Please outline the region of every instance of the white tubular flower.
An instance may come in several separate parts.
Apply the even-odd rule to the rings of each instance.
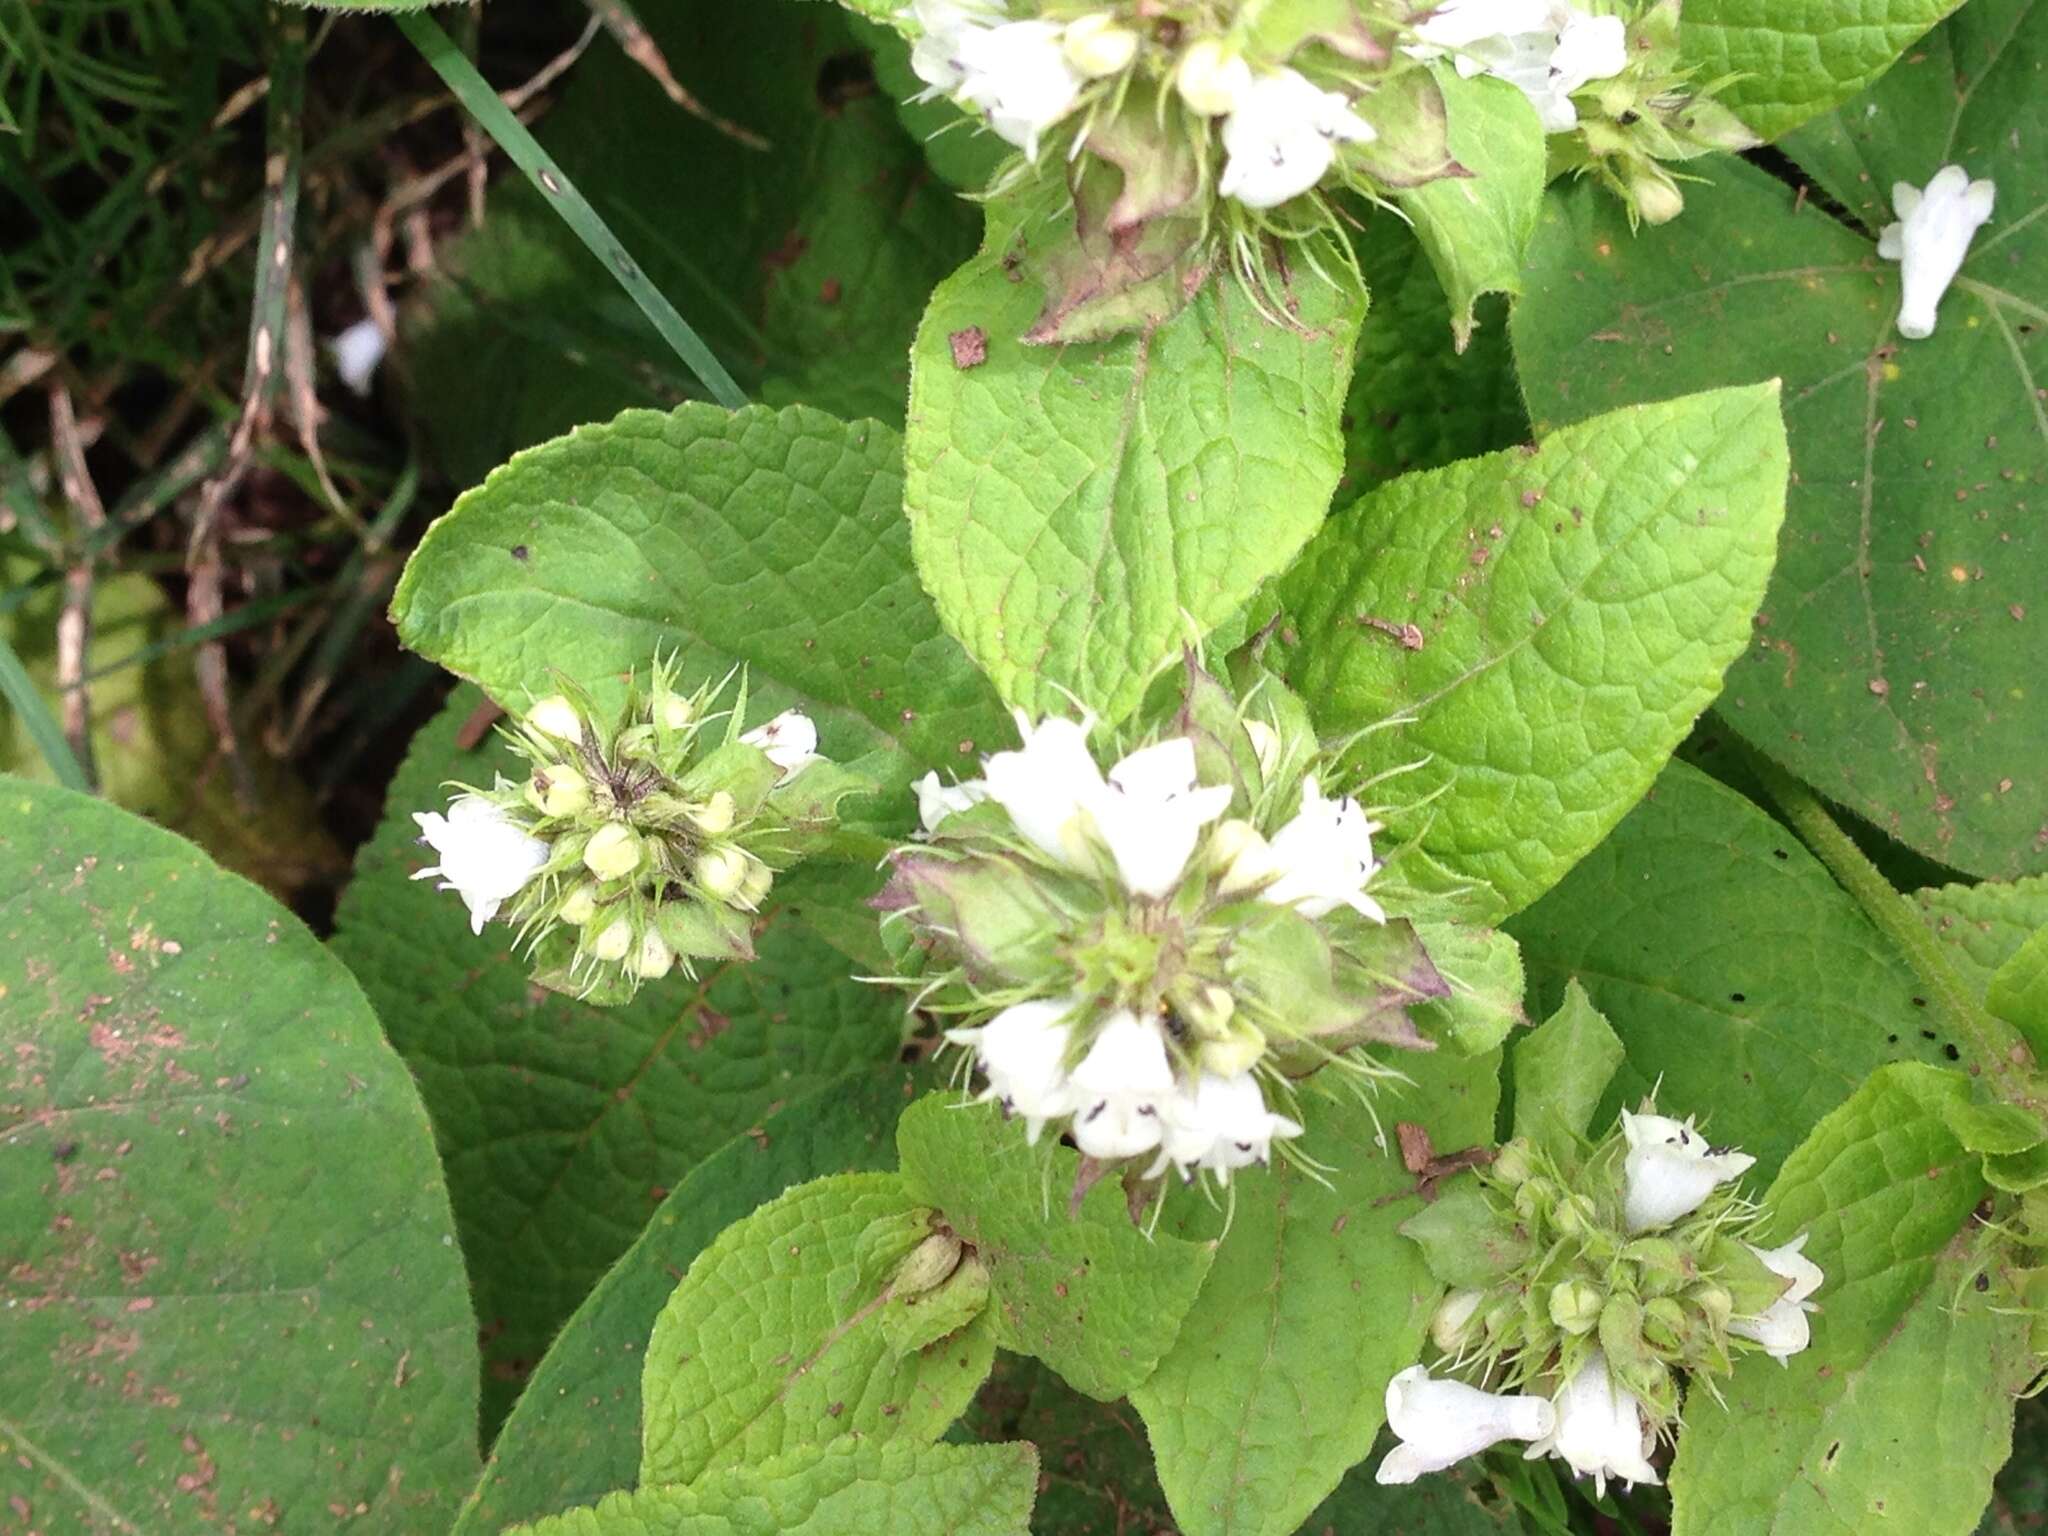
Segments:
[[[1211,37],[1197,40],[1184,51],[1175,70],[1174,84],[1185,104],[1198,115],[1212,117],[1233,113],[1253,85],[1250,67],[1240,55],[1228,49],[1220,39]]]
[[[1426,1368],[1417,1364],[1397,1374],[1388,1384],[1385,1402],[1387,1423],[1401,1441],[1381,1462],[1374,1476],[1381,1485],[1408,1484],[1425,1474],[1440,1471],[1505,1439],[1536,1440],[1552,1435],[1559,1425],[1552,1403],[1537,1396],[1493,1394],[1452,1380],[1432,1380]]]
[[[1646,1425],[1634,1395],[1610,1379],[1602,1352],[1596,1348],[1555,1397],[1555,1429],[1529,1448],[1527,1460],[1550,1454],[1566,1461],[1576,1475],[1594,1477],[1597,1495],[1604,1496],[1607,1477],[1616,1477],[1633,1487],[1636,1483],[1659,1484],[1660,1478],[1648,1459],[1656,1441],[1653,1433]]]
[[[961,32],[956,49],[966,76],[957,91],[961,98],[985,113],[994,132],[1025,151],[1027,159],[1035,160],[1042,134],[1073,110],[1085,80],[1068,58],[1062,42],[1062,27],[1056,22],[1032,19]]]
[[[1025,1117],[1028,1141],[1035,1143],[1047,1121],[1072,1113],[1076,1103],[1063,1066],[1068,1043],[1068,1020],[1081,1005],[1079,998],[1029,1000],[1004,1009],[983,1027],[947,1031],[947,1041],[973,1047],[989,1085],[980,1096],[983,1102],[998,1102],[1006,1111]]]
[[[1141,39],[1138,32],[1119,23],[1114,13],[1105,11],[1082,16],[1066,25],[1062,45],[1069,61],[1085,77],[1091,79],[1104,78],[1121,72],[1135,60]]]
[[[1111,1015],[1087,1054],[1070,1076],[1075,1105],[1071,1134],[1084,1155],[1104,1160],[1127,1158],[1159,1148],[1164,1132],[1163,1110],[1175,1091],[1175,1080],[1160,1030],[1125,1009]]]
[[[1087,849],[1088,809],[1106,793],[1102,775],[1087,746],[1088,723],[1049,717],[1034,727],[1020,711],[1017,720],[1023,744],[1019,749],[991,755],[984,765],[986,793],[1007,811],[1019,833],[1045,853],[1069,867],[1086,872],[1094,867]]]
[[[1425,48],[1411,50],[1422,57],[1434,57],[1444,51],[1455,52],[1497,37],[1545,31],[1551,28],[1551,0],[1447,0],[1414,29]]]
[[[1579,116],[1570,95],[1594,80],[1610,78],[1627,67],[1626,26],[1618,16],[1594,16],[1566,3],[1529,6],[1501,3],[1484,5],[1469,14],[1463,5],[1454,12],[1441,12],[1419,29],[1430,42],[1456,51],[1460,75],[1489,74],[1515,85],[1532,102],[1547,133],[1568,132],[1577,126]],[[1491,34],[1481,28],[1486,19],[1504,23]],[[1446,23],[1434,36],[1430,30],[1441,21]],[[1461,35],[1463,42],[1439,41]]]
[[[914,0],[902,14],[913,18],[921,30],[911,52],[912,69],[929,88],[923,98],[956,92],[964,81],[966,71],[959,57],[962,40],[968,34],[987,30],[987,24],[997,18],[983,6],[952,0]]]
[[[1658,1229],[1691,1213],[1720,1185],[1738,1177],[1754,1165],[1755,1157],[1736,1151],[1714,1151],[1689,1120],[1683,1122],[1656,1114],[1632,1114],[1624,1109],[1621,1120],[1628,1147],[1624,1169],[1624,1220],[1631,1234]]]
[[[387,345],[384,333],[373,319],[366,318],[349,326],[328,341],[327,345],[339,376],[346,387],[359,398],[369,395],[374,374],[385,354]]]
[[[792,777],[810,763],[818,760],[818,732],[814,721],[800,710],[786,710],[762,725],[742,735],[742,741],[759,749],[780,769],[783,780]]]
[[[1902,298],[1897,324],[1903,337],[1922,340],[1934,332],[1939,302],[1959,271],[1977,229],[1992,216],[1996,186],[1988,179],[1971,181],[1960,165],[1942,166],[1922,191],[1903,181],[1893,184],[1893,204],[1899,220],[1881,231],[1877,252],[1882,258],[1902,263]]]
[[[990,797],[985,781],[977,779],[947,785],[934,770],[916,784],[921,826],[929,834],[948,816],[968,809]]]
[[[1320,918],[1342,903],[1378,923],[1387,920],[1378,902],[1363,893],[1374,867],[1371,834],[1381,829],[1367,817],[1359,803],[1351,797],[1325,798],[1314,775],[1303,778],[1301,810],[1271,840],[1263,855],[1274,878],[1261,893],[1263,900],[1292,907],[1306,917]]]
[[[1339,93],[1320,89],[1295,70],[1283,69],[1257,77],[1240,97],[1223,126],[1222,140],[1229,157],[1218,185],[1219,192],[1253,208],[1272,208],[1316,186],[1334,163],[1339,142],[1371,142],[1377,135],[1372,127],[1350,110],[1349,102]]]
[[[1568,6],[1549,63],[1556,89],[1567,96],[1593,81],[1611,78],[1626,69],[1628,62],[1625,24],[1619,16],[1590,14]]]
[[[1202,786],[1198,783],[1194,747],[1187,738],[1174,738],[1126,755],[1109,773],[1106,784],[1090,808],[1096,832],[1115,859],[1123,883],[1131,892],[1154,898],[1164,897],[1177,886],[1204,827],[1225,813],[1233,796],[1230,786]]]
[[[1233,1170],[1269,1160],[1272,1141],[1302,1134],[1300,1124],[1268,1109],[1254,1074],[1245,1071],[1226,1077],[1204,1071],[1193,1092],[1178,1091],[1167,1104],[1160,1155],[1145,1176],[1154,1177],[1171,1162],[1188,1178],[1197,1169],[1215,1172],[1226,1185]]]
[[[1771,1250],[1750,1247],[1767,1268],[1791,1282],[1786,1291],[1759,1317],[1730,1319],[1728,1332],[1762,1344],[1767,1353],[1784,1365],[1791,1356],[1807,1348],[1811,1335],[1807,1314],[1816,1309],[1808,1298],[1818,1290],[1826,1277],[1820,1267],[1802,1255],[1809,1234],[1803,1232],[1791,1242]]]
[[[530,836],[493,802],[474,795],[461,795],[452,802],[447,813],[413,813],[423,839],[440,857],[439,864],[418,871],[412,879],[441,878],[440,889],[457,891],[469,910],[473,934],[480,934],[505,901],[518,894],[548,860],[548,844]]]

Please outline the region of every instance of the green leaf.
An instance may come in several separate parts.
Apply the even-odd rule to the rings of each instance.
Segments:
[[[2048,259],[2023,233],[1992,246],[2005,218],[2025,216],[2032,171],[2013,169],[2012,197],[1980,239],[1931,339],[1902,342],[1896,337],[1897,264],[1877,260],[1871,239],[1796,201],[1784,184],[1742,163],[1718,163],[1713,185],[1690,188],[1683,220],[1631,237],[1619,206],[1591,185],[1552,191],[1530,258],[1527,295],[1513,315],[1515,351],[1538,428],[1674,389],[1782,378],[1793,471],[1781,557],[1747,652],[1731,669],[1718,713],[1730,728],[1819,791],[1925,855],[1979,876],[2007,878],[2048,868],[2032,777],[2039,733],[2032,702],[2048,653],[2036,574],[2048,560],[2048,531],[2028,509],[2048,487],[2044,405],[2034,394],[2041,334],[2001,294],[2041,310],[2048,293],[2032,276]],[[1914,140],[1921,183],[1939,163],[1934,146]],[[2008,121],[2026,143],[2048,132],[2048,121]],[[1972,174],[1991,174],[1994,161],[1972,159]]]
[[[1551,434],[1534,450],[1496,454],[1385,484],[1336,517],[1279,585],[1290,622],[1278,635],[1279,669],[1309,702],[1326,734],[1399,720],[1364,737],[1354,757],[1374,772],[1427,760],[1400,781],[1410,799],[1441,790],[1421,846],[1460,875],[1490,882],[1513,910],[1533,901],[1603,837],[1639,797],[1719,687],[1722,671],[1742,649],[1773,558],[1784,495],[1785,460],[1775,387],[1759,385],[1630,408]],[[1419,646],[1396,638],[1413,623]]]
[[[994,1345],[988,1325],[974,1325],[919,1352],[898,1357],[883,1327],[894,1269],[928,1230],[923,1212],[896,1174],[848,1172],[802,1184],[730,1227],[699,1255],[654,1325],[643,1383],[642,1484],[690,1484],[707,1473],[837,1439],[932,1441],[953,1422],[988,1372]]]
[[[918,567],[943,619],[1011,702],[1039,713],[1071,708],[1065,690],[1112,721],[1138,705],[1147,680],[1185,644],[1238,611],[1265,580],[1282,570],[1323,518],[1342,462],[1339,416],[1365,299],[1296,262],[1286,288],[1290,327],[1263,319],[1240,281],[1219,272],[1172,321],[1104,343],[1050,348],[1022,344],[1045,301],[1037,273],[1068,229],[1035,204],[994,205],[982,252],[936,290],[914,347],[905,491]],[[1324,250],[1322,268],[1341,275],[1342,263]]]
[[[1003,1347],[1041,1359],[1082,1393],[1105,1400],[1124,1395],[1147,1377],[1170,1346],[1211,1265],[1212,1247],[1167,1236],[1150,1239],[1133,1224],[1116,1181],[1100,1181],[1073,1212],[1067,1208],[1079,1158],[1062,1147],[1026,1148],[1023,1124],[1002,1119],[993,1108],[964,1108],[952,1094],[929,1094],[905,1111],[897,1127],[904,1179],[915,1201],[937,1208],[989,1269],[998,1341]]]
[[[1987,989],[1994,974],[2040,929],[2048,926],[2048,874],[2012,882],[1973,885],[1955,884],[1915,891],[1913,898],[1925,921],[1945,945],[1949,960],[1980,989]]]
[[[1463,353],[1444,343],[1452,313],[1430,260],[1408,226],[1390,215],[1369,217],[1353,242],[1372,297],[1371,316],[1359,333],[1358,358],[1343,416],[1346,459],[1338,500],[1345,507],[1353,495],[1410,470],[1436,467],[1526,441],[1530,435],[1509,351],[1505,301],[1497,298],[1479,304],[1480,321]]]
[[[1672,764],[1636,811],[1546,898],[1512,921],[1532,977],[1532,1009],[1554,1008],[1575,976],[1628,1049],[1596,1123],[1661,1082],[1659,1101],[1670,1114],[1699,1113],[1716,1142],[1737,1144],[1760,1160],[1755,1180],[1766,1179],[1811,1127],[1881,1064],[1908,1058],[1939,1064],[1947,1058],[1933,1018],[1918,1002],[1920,982],[1819,863],[1784,827],[1729,789],[1684,764]]]
[[[1624,1045],[1575,977],[1566,983],[1562,1003],[1544,1024],[1516,1043],[1513,1054],[1513,1134],[1549,1148],[1554,1154],[1572,1161],[1580,1139],[1587,1135],[1596,1109],[1625,1057]]]
[[[1519,293],[1523,258],[1542,206],[1547,161],[1544,131],[1528,98],[1514,84],[1484,76],[1466,79],[1447,67],[1433,71],[1448,107],[1451,153],[1469,176],[1440,177],[1394,195],[1396,203],[1407,213],[1448,297],[1457,350],[1463,352],[1474,330],[1473,308],[1481,293]]]
[[[977,1446],[917,1446],[896,1442],[809,1447],[755,1464],[726,1468],[687,1488],[659,1487],[612,1495],[599,1503],[517,1529],[536,1536],[880,1536],[1026,1536],[1038,1474],[1037,1454],[1029,1444]]]
[[[1945,1106],[1948,1128],[1964,1148],[1971,1151],[2001,1155],[2023,1152],[2048,1141],[2048,1132],[2035,1115],[2015,1104],[1953,1100]]]
[[[330,1505],[353,1511],[363,1530],[442,1529],[477,1468],[475,1331],[444,1186],[418,1096],[356,984],[292,915],[176,837],[101,802],[66,791],[0,777],[0,1221],[7,1238],[0,1287],[0,1495],[26,1530],[218,1531],[223,1521],[319,1522]]]
[[[636,1483],[639,1466],[642,1376],[648,1339],[680,1276],[719,1233],[796,1184],[833,1172],[894,1168],[892,1119],[913,1092],[914,1074],[894,1065],[845,1077],[769,1116],[704,1159],[668,1195],[638,1238],[592,1290],[554,1339],[498,1435],[486,1472],[464,1506],[454,1536],[494,1536],[507,1524],[551,1514]]]
[[[488,784],[495,772],[517,773],[512,756],[493,734],[479,750],[463,750],[463,730],[483,696],[464,687],[419,734],[389,790],[387,816],[364,851],[338,911],[334,950],[354,970],[418,1081],[434,1122],[480,1316],[485,1324],[485,1426],[493,1431],[564,1320],[634,1238],[668,1191],[707,1155],[775,1109],[854,1068],[893,1060],[902,1032],[901,1002],[850,979],[845,958],[784,916],[770,922],[751,965],[701,965],[697,983],[678,975],[646,988],[630,1005],[602,1010],[532,986],[510,930],[497,925],[473,936],[460,900],[409,877],[433,857],[419,846],[410,813],[444,804],[449,779]]]
[[[1716,1394],[1690,1393],[1671,1480],[1675,1536],[1746,1536],[1761,1529],[1862,1536],[1876,1525],[1933,1536],[1971,1531],[1990,1494],[1992,1475],[2009,1452],[2014,1394],[2030,1374],[2025,1319],[1985,1281],[1967,1221],[1986,1189],[1975,1162],[1946,1128],[1943,1105],[1968,1091],[1962,1078],[1909,1064],[1879,1071],[1819,1126],[1786,1163],[1766,1198],[1771,1244],[1808,1232],[1806,1255],[1824,1270],[1811,1346],[1784,1366],[1761,1355],[1748,1355]]]
[[[2038,1055],[2048,1050],[2048,928],[2044,928],[2027,941],[1994,975],[1986,992],[1986,1005],[1992,1013],[2016,1025]]]
[[[727,411],[689,404],[667,414],[635,410],[514,457],[428,529],[398,585],[392,608],[403,642],[515,706],[558,690],[558,670],[594,687],[665,654],[680,658],[685,687],[747,665],[752,711],[802,706],[818,719],[824,755],[862,767],[885,786],[870,810],[894,827],[910,820],[909,779],[924,768],[965,764],[1009,732],[974,665],[944,633],[911,568],[895,434],[872,422],[848,424],[803,407]]]
[[[1478,1463],[1468,1462],[1404,1485],[1384,1486],[1375,1482],[1370,1459],[1347,1475],[1339,1487],[1308,1520],[1303,1530],[1323,1536],[1327,1533],[1381,1533],[1385,1536],[1527,1536],[1538,1528],[1523,1519],[1514,1504],[1488,1483]]]
[[[1349,1098],[1308,1102],[1303,1148],[1328,1168],[1325,1183],[1287,1164],[1234,1181],[1234,1208],[1227,1218],[1191,1192],[1176,1197],[1160,1228],[1194,1238],[1223,1235],[1210,1276],[1172,1351],[1132,1398],[1146,1425],[1178,1527],[1189,1536],[1276,1536],[1293,1531],[1371,1449],[1383,1418],[1386,1382],[1417,1359],[1441,1287],[1398,1225],[1419,1210],[1414,1178],[1378,1140],[1372,1113]],[[1461,1060],[1442,1053],[1402,1059],[1416,1086],[1381,1098],[1381,1119],[1421,1123],[1439,1153],[1490,1140],[1497,1095],[1498,1056]]]
[[[1690,0],[1683,10],[1680,31],[1681,57],[1705,78],[1735,77],[1716,96],[1762,137],[1772,140],[1811,116],[1845,102],[1886,71],[1905,50],[1961,0],[1866,0],[1850,8],[1838,0]]]
[[[976,248],[977,212],[926,173],[924,148],[867,78],[860,22],[823,5],[643,6],[645,26],[692,97],[768,147],[746,142],[672,101],[644,67],[607,42],[593,48],[569,75],[534,135],[751,395],[776,406],[801,401],[846,417],[872,416],[900,425],[907,388],[909,342],[932,287]],[[435,252],[448,277],[432,285],[409,330],[415,404],[458,485],[473,483],[513,452],[632,406],[670,407],[696,391],[688,375],[602,262],[588,253],[532,184],[513,176],[494,181],[481,227]],[[974,142],[958,129],[946,141]]]
[[[1471,925],[1422,920],[1415,924],[1431,962],[1451,986],[1451,996],[1413,1005],[1410,1016],[1433,1038],[1449,1044],[1461,1054],[1474,1055],[1498,1048],[1515,1025],[1527,1023],[1522,1008],[1524,969],[1516,940],[1503,931]]]
[[[1520,1227],[1496,1218],[1484,1194],[1472,1180],[1460,1178],[1400,1225],[1399,1232],[1420,1248],[1430,1272],[1448,1287],[1488,1288],[1535,1255],[1532,1241]]]

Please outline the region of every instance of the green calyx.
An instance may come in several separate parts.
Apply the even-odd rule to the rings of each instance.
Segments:
[[[744,730],[747,693],[744,678],[679,693],[674,664],[657,661],[646,678],[630,679],[623,703],[606,711],[574,685],[534,705],[503,732],[529,767],[526,779],[475,792],[502,808],[528,835],[548,844],[548,861],[503,908],[535,963],[538,983],[601,1004],[624,1002],[643,984],[704,960],[751,959],[753,926],[779,872],[831,841],[841,799],[870,787],[865,780],[823,759],[772,758],[768,742]]]

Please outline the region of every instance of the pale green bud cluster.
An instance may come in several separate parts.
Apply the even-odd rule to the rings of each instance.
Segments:
[[[1750,1161],[1738,1154],[1717,1153],[1728,1167],[1699,1179],[1712,1190],[1671,1221],[1657,1223],[1660,1173],[1619,1128],[1578,1157],[1561,1159],[1522,1138],[1504,1144],[1490,1164],[1460,1179],[1401,1229],[1421,1247],[1434,1273],[1452,1288],[1434,1316],[1431,1338],[1457,1372],[1496,1390],[1522,1390],[1572,1379],[1597,1350],[1616,1385],[1634,1396],[1650,1428],[1662,1431],[1676,1420],[1687,1373],[1725,1374],[1744,1350],[1793,1351],[1804,1342],[1789,1343],[1769,1324],[1784,1324],[1786,1306],[1798,1313],[1807,1290],[1789,1298],[1788,1276],[1748,1242],[1764,1214],[1722,1183]],[[1678,1189],[1677,1206],[1696,1196]],[[1676,1124],[1641,1116],[1638,1123]]]
[[[546,846],[546,862],[503,908],[534,957],[539,983],[599,1003],[624,1001],[641,985],[703,960],[750,959],[756,920],[768,901],[776,874],[830,839],[842,798],[870,787],[865,780],[816,755],[816,727],[794,711],[747,731],[745,682],[724,681],[686,694],[676,688],[674,666],[658,662],[645,680],[633,680],[621,705],[605,710],[574,686],[536,702],[504,732],[529,769],[524,780],[473,793],[497,806],[509,822]]]

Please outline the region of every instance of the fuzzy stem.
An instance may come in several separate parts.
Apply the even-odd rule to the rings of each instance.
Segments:
[[[1908,899],[1896,890],[1833,818],[1817,794],[1761,753],[1746,749],[1748,763],[1791,826],[1878,929],[1895,944],[1927,992],[1930,1003],[1966,1046],[1973,1065],[1981,1070],[2000,1097],[2020,1103],[2034,1103],[2034,1058],[2019,1032],[1984,1009]]]

